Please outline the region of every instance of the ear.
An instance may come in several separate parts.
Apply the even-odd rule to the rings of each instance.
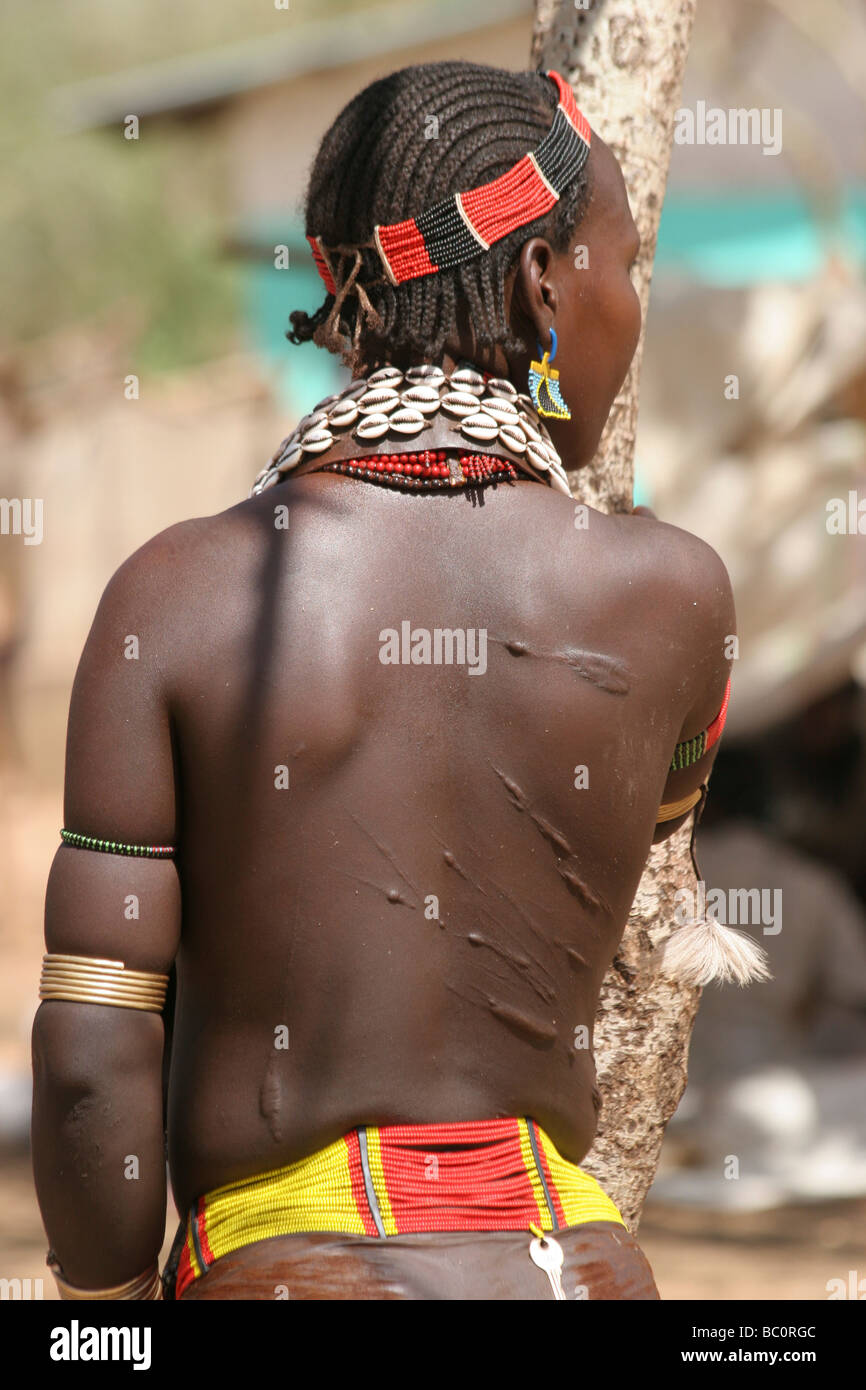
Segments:
[[[519,337],[545,343],[549,337],[549,331],[555,318],[559,302],[554,273],[555,254],[545,238],[535,237],[524,243],[519,254],[513,280],[510,307],[511,323]]]

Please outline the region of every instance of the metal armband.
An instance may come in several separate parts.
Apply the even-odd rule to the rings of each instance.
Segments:
[[[85,1289],[69,1284],[60,1272],[60,1266],[53,1251],[49,1251],[46,1261],[54,1276],[61,1300],[76,1301],[107,1300],[162,1300],[163,1296],[162,1285],[157,1262],[140,1275],[124,1284],[101,1289]]]
[[[164,1007],[169,976],[153,972],[128,970],[123,961],[64,954],[45,954],[43,961],[39,990],[39,1000],[59,1000],[107,1005],[160,1013]]]
[[[684,814],[695,806],[700,799],[703,791],[703,785],[680,800],[660,805],[656,819],[656,824],[672,820]]]

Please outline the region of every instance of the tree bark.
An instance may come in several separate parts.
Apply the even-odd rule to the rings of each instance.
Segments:
[[[671,934],[675,891],[696,883],[690,847],[694,827],[691,819],[667,841],[651,850],[618,952],[604,981],[594,1027],[594,1045],[602,1103],[598,1134],[582,1166],[594,1175],[617,1204],[631,1230],[636,1232],[645,1198],[656,1171],[664,1130],[685,1089],[689,1041],[701,992],[659,974],[661,944]],[[696,0],[588,0],[582,9],[574,0],[537,0],[531,59],[534,65],[558,70],[572,82],[580,109],[620,162],[643,246],[633,275],[645,322],[658,227],[664,195],[673,132]],[[644,332],[629,374],[617,398],[593,463],[570,478],[576,497],[605,512],[632,510],[634,450]]]

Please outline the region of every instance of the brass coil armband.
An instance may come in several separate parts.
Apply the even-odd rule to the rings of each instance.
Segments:
[[[695,806],[701,798],[703,787],[699,787],[697,790],[677,801],[660,805],[656,820],[656,824],[672,820],[684,814]]]
[[[39,990],[39,999],[101,1004],[160,1013],[164,1006],[169,977],[165,974],[127,969],[122,961],[64,954],[45,954],[43,961]]]
[[[126,1300],[140,1300],[157,1301],[163,1298],[162,1283],[157,1262],[142,1274],[124,1284],[102,1289],[85,1289],[69,1284],[60,1272],[60,1264],[50,1250],[46,1261],[54,1276],[61,1300],[73,1301]]]

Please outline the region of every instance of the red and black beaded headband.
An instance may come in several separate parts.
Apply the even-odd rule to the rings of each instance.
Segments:
[[[394,285],[466,262],[518,228],[546,214],[581,171],[589,155],[591,136],[589,124],[577,106],[570,85],[554,70],[545,73],[555,84],[560,96],[551,127],[538,146],[498,178],[476,188],[449,196],[418,216],[391,225],[374,227],[374,244],[389,280]],[[307,236],[315,262],[329,294],[337,293],[327,253],[320,236]]]

